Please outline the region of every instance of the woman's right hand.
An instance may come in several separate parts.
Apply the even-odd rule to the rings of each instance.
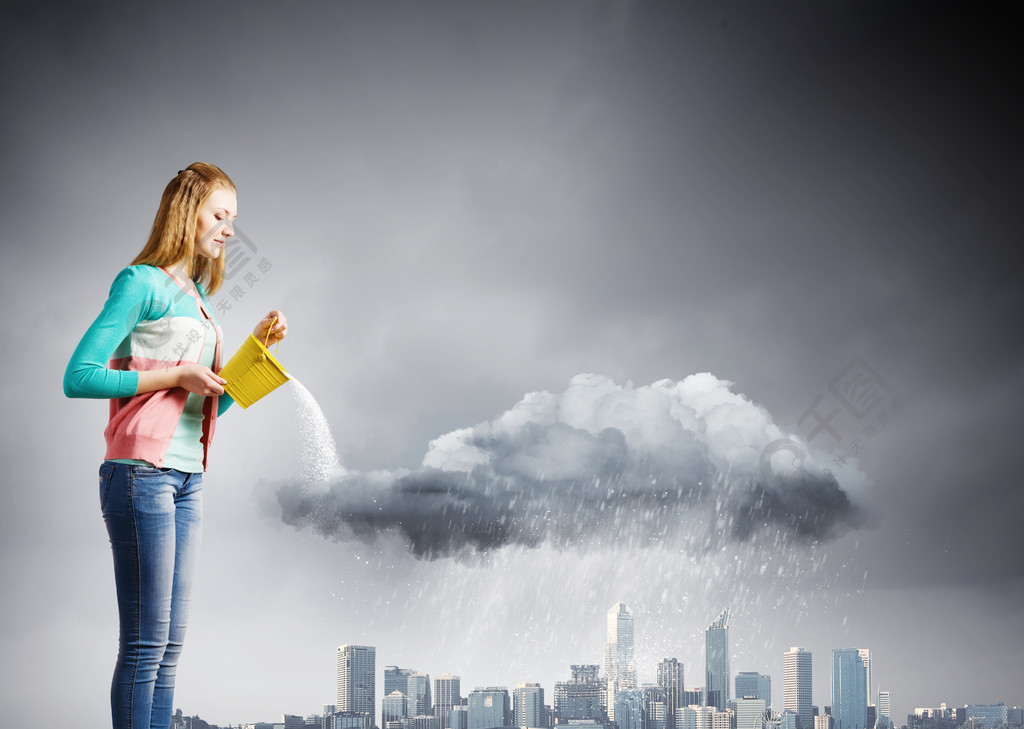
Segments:
[[[216,374],[210,368],[197,364],[178,365],[177,385],[192,393],[203,396],[221,395],[225,392],[223,386],[227,381]]]

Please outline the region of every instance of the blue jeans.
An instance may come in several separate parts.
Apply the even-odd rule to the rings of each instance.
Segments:
[[[111,544],[120,624],[118,655],[111,688],[113,729],[169,729],[176,671],[188,619],[195,570],[201,539],[202,505],[202,474],[169,469],[104,461],[99,470],[100,502]]]

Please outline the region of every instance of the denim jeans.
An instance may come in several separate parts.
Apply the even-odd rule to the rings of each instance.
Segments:
[[[188,619],[195,570],[201,539],[202,503],[202,473],[184,473],[179,470],[104,461],[99,470],[100,503],[112,547],[120,627],[118,655],[111,688],[113,729],[169,729],[176,671]]]

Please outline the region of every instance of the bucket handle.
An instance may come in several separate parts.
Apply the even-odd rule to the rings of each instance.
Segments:
[[[266,336],[264,344],[264,348],[267,348],[267,344],[269,341],[269,336],[274,324],[277,320],[279,318],[275,316],[268,327]],[[276,359],[280,344],[280,339],[278,339],[276,343],[275,351],[274,355]]]

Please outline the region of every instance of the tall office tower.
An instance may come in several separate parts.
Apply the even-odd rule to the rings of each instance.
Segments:
[[[592,664],[571,665],[572,680],[555,683],[553,708],[555,723],[564,724],[572,720],[601,720],[605,717],[606,681],[599,676],[600,666]]]
[[[676,724],[675,729],[711,729],[712,721],[712,716],[716,710],[712,707],[707,707],[695,704],[687,706],[681,707],[677,713]]]
[[[432,710],[430,683],[429,675],[418,672],[413,672],[408,677],[408,687],[407,694],[410,716],[421,716],[430,715]]]
[[[666,692],[662,686],[655,684],[644,683],[640,689],[643,695],[643,707],[645,724],[643,729],[665,729],[669,726],[666,722],[667,713]]]
[[[384,678],[383,695],[385,698],[391,696],[394,691],[400,691],[408,700],[408,677],[416,672],[411,669],[405,669],[393,666],[386,666],[384,670]],[[387,729],[385,720],[382,713],[382,729]],[[402,716],[411,716],[407,708],[406,713]]]
[[[448,727],[448,714],[454,706],[461,704],[461,698],[460,677],[446,673],[434,679],[434,699],[435,705],[434,712],[439,718],[442,729]]]
[[[544,716],[544,692],[539,683],[522,683],[517,686],[513,693],[513,699],[514,727],[545,727]]]
[[[657,683],[665,690],[666,718],[666,725],[671,729],[675,723],[676,710],[683,705],[684,679],[684,665],[675,658],[666,658],[657,665]]]
[[[387,729],[390,722],[399,722],[409,716],[408,703],[406,695],[398,689],[383,697],[382,704],[382,729]]]
[[[408,689],[408,677],[416,672],[411,669],[405,669],[394,666],[386,666],[384,670],[384,687],[383,691],[386,696],[397,690],[407,695]]]
[[[736,725],[736,729],[762,729],[762,725],[763,715],[767,704],[764,699],[756,698],[746,698],[743,697],[735,699]]]
[[[706,706],[704,687],[692,687],[684,689],[683,696],[682,706]]]
[[[791,710],[783,710],[779,718],[779,729],[798,729],[798,718],[796,713]]]
[[[812,700],[812,653],[800,647],[792,647],[784,655],[784,699],[783,708],[795,712],[797,716],[798,729],[814,729],[814,714]]]
[[[868,696],[866,667],[857,648],[849,649],[833,649],[832,654],[832,716],[835,729],[867,729],[867,712]]]
[[[636,672],[634,648],[634,620],[633,613],[622,601],[608,610],[607,617],[607,642],[605,646],[605,677],[607,681],[607,698],[606,702],[609,718],[614,721],[614,712],[615,696],[619,691],[636,688]]]
[[[730,687],[731,681],[728,634],[730,611],[727,607],[720,615],[706,630],[706,679],[705,692],[707,706],[714,706],[720,710],[725,710],[731,697]]]
[[[883,691],[879,690],[877,696],[877,722],[880,729],[891,729],[892,724],[891,715],[891,700],[889,691]]]
[[[871,655],[870,649],[858,649],[858,653],[865,667],[866,675],[867,699],[867,706],[875,706],[874,696],[873,677]]]
[[[621,689],[616,693],[614,710],[616,718],[614,721],[619,729],[645,729],[646,722],[644,708],[644,697],[642,691],[634,688]]]
[[[468,729],[468,706],[464,704],[454,706],[449,713],[448,725],[448,729]]]
[[[740,672],[735,679],[735,698],[751,697],[764,700],[767,707],[771,705],[771,683],[770,676],[754,672]]]
[[[336,707],[339,712],[353,712],[366,715],[372,724],[375,707],[375,646],[341,645],[337,652],[337,696]]]
[[[471,692],[468,697],[468,729],[488,729],[494,727],[511,726],[510,698],[506,687],[478,687]]]

